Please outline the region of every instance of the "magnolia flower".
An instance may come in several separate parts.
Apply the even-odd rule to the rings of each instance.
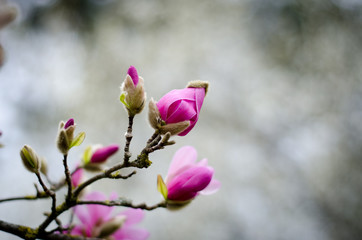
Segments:
[[[134,209],[130,208],[115,215],[111,215],[115,207],[111,207],[100,205],[78,205],[74,207],[74,213],[80,221],[80,223],[75,225],[70,234],[86,237],[94,237],[118,240],[143,240],[148,238],[149,234],[146,230],[133,226],[138,223],[143,219],[144,215],[143,211],[140,209]],[[90,201],[104,201],[109,199],[101,192],[92,192],[85,196],[85,200]],[[117,198],[117,194],[112,193],[109,200],[113,200]]]
[[[128,70],[126,78],[122,84],[121,88],[122,92],[120,98],[120,100],[128,111],[129,115],[134,115],[139,113],[143,110],[146,97],[146,94],[144,90],[144,81],[142,77],[139,77],[136,69],[134,66],[130,66]]]
[[[176,89],[171,91],[162,97],[157,103],[151,100],[149,106],[150,109],[149,114],[149,119],[152,127],[159,130],[162,134],[169,132],[173,135],[177,134],[180,136],[184,136],[190,132],[195,125],[199,118],[200,111],[206,94],[207,93],[208,83],[203,81],[193,81],[188,84],[187,88],[183,89]]]
[[[196,162],[197,158],[197,153],[194,147],[186,146],[181,148],[176,152],[170,165],[166,179],[166,183],[164,183],[160,175],[158,177],[158,189],[164,197],[167,202],[172,205],[174,204],[181,205],[186,204],[200,194],[204,194],[206,195],[215,193],[219,189],[221,185],[218,180],[213,179],[214,170],[212,167],[208,166],[207,159],[204,159],[199,162]]]

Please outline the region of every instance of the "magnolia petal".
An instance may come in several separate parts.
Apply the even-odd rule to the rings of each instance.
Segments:
[[[78,205],[73,208],[74,213],[81,222],[88,228],[92,229],[94,225],[95,222],[91,216],[90,216],[86,205]]]
[[[111,212],[112,212],[113,208],[114,207],[110,207],[101,205],[87,205],[88,211],[92,221],[93,226],[101,219],[105,221],[109,220]],[[85,196],[86,201],[87,200],[94,201],[103,201],[108,199],[107,196],[100,192],[94,191],[96,192],[92,192]]]
[[[157,106],[160,112],[162,119],[165,120],[167,116],[167,112],[170,105],[177,101],[182,100],[191,100],[191,101],[195,100],[194,97],[194,90],[190,89],[192,88],[187,88],[185,89],[176,89],[171,91],[165,95],[157,102]]]
[[[197,115],[196,109],[194,107],[194,102],[192,102],[183,100],[181,101],[176,102],[169,107],[167,115],[166,123],[175,123],[187,120],[189,120],[193,118]]]
[[[129,227],[123,226],[122,228],[115,232],[112,236],[115,240],[121,240],[125,239],[130,240],[144,240],[148,238],[150,234],[149,233],[149,232],[144,229]]]
[[[176,201],[185,201],[190,199],[194,197],[209,184],[212,179],[213,171],[211,168],[206,167],[193,167],[178,175],[168,184],[168,199]]]
[[[219,190],[221,186],[221,182],[215,179],[212,179],[208,186],[203,190],[199,192],[200,194],[205,195],[210,195],[215,193]]]
[[[138,74],[136,68],[134,66],[130,66],[127,73],[128,73],[128,74],[131,78],[133,80],[134,86],[137,86],[139,77],[138,78]]]
[[[137,224],[138,223],[142,221],[144,217],[144,211],[141,209],[136,209],[130,208],[124,211],[119,214],[120,215],[126,216],[126,220],[124,224],[127,225]]]
[[[194,165],[197,159],[197,152],[195,148],[191,146],[185,146],[181,148],[174,154],[172,161],[170,165],[166,179],[166,183],[170,182],[175,176],[188,169]]]
[[[113,144],[111,145],[97,149],[93,154],[90,161],[92,163],[102,163],[106,161],[107,159],[118,151],[119,147],[117,144]]]
[[[203,88],[192,88],[195,90],[195,94],[196,108],[198,113],[200,112],[205,96],[205,89]]]

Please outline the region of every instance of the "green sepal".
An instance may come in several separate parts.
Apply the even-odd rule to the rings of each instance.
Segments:
[[[69,149],[75,146],[79,146],[84,141],[85,137],[85,132],[80,132],[73,140],[70,145]]]
[[[31,168],[35,168],[35,165],[33,161],[31,156],[26,147],[25,146],[22,150],[22,152],[24,155],[27,163],[29,164]]]
[[[125,100],[126,96],[125,92],[124,94],[123,92],[120,97],[120,101],[125,105],[128,110],[130,107],[126,102]]]
[[[157,187],[158,191],[162,194],[165,200],[167,200],[168,191],[167,188],[166,184],[165,184],[163,179],[162,179],[161,175],[158,175],[157,178]]]
[[[83,164],[86,165],[90,162],[92,154],[92,147],[90,146],[88,146],[85,150],[83,154]]]

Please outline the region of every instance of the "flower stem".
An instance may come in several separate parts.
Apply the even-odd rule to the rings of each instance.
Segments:
[[[56,196],[54,192],[48,189],[46,185],[44,183],[41,177],[39,172],[37,172],[35,173],[37,177],[39,182],[43,189],[46,194],[52,198],[52,208],[51,206],[52,213],[55,213],[56,209]]]
[[[66,202],[69,203],[72,197],[72,188],[71,177],[67,162],[67,154],[65,154],[63,160],[64,170],[66,181],[67,184],[68,190],[66,198]]]
[[[124,151],[124,163],[127,165],[131,156],[131,152],[129,150],[130,144],[133,137],[132,133],[132,129],[134,117],[134,115],[130,114],[129,113],[129,118],[128,116],[129,122],[127,131],[125,135],[126,141]]]

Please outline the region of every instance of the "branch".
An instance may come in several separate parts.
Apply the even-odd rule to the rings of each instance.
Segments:
[[[89,238],[74,236],[67,235],[63,234],[49,233],[45,232],[43,233],[38,232],[37,229],[34,229],[26,226],[9,223],[4,221],[0,220],[0,230],[17,236],[24,239],[28,239],[31,240],[39,238],[43,239],[56,240],[102,240],[98,238]]]
[[[120,200],[104,201],[87,201],[83,200],[77,201],[77,205],[91,204],[109,206],[120,206],[133,208],[137,209],[141,209],[150,211],[159,208],[166,208],[167,205],[165,201],[163,201],[157,204],[150,206],[148,206],[144,203],[138,204],[136,205],[132,204],[132,202],[128,200],[122,199],[118,199]]]
[[[38,180],[42,187],[45,193],[52,198],[52,212],[55,212],[56,210],[56,196],[54,192],[48,189],[42,180],[42,179],[39,172],[37,172],[35,173],[38,179]],[[39,192],[38,193],[39,195]]]

